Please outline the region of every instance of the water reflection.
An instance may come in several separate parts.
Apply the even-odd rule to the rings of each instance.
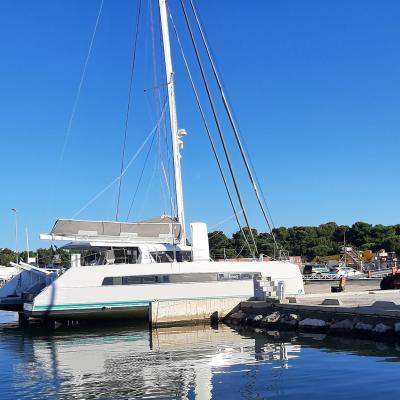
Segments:
[[[219,326],[217,330],[210,327],[188,327],[159,329],[149,332],[146,326],[101,327],[58,329],[51,331],[35,328],[22,330],[14,326],[3,326],[0,341],[0,351],[3,360],[7,359],[13,368],[12,387],[2,387],[2,392],[11,397],[26,398],[60,397],[77,398],[125,398],[130,397],[151,398],[155,397],[172,398],[194,397],[200,399],[212,399],[213,383],[213,376],[224,373],[227,368],[238,366],[237,370],[229,369],[231,374],[242,371],[255,362],[275,363],[276,367],[288,367],[291,358],[295,357],[300,349],[299,345],[269,342],[262,336],[243,336],[225,326]],[[7,372],[1,369],[1,378],[6,378]]]
[[[314,369],[318,372],[320,359],[329,360],[329,352],[342,351],[346,343],[311,335],[302,337],[284,336],[274,332],[235,331],[221,324],[217,329],[206,326],[171,328],[165,328],[149,331],[147,325],[73,327],[48,330],[36,327],[21,330],[15,324],[0,324],[0,391],[2,399],[32,399],[55,398],[75,399],[170,398],[192,398],[201,399],[222,398],[264,398],[297,397],[304,388],[304,376]],[[392,360],[398,361],[398,351],[392,347],[378,347],[364,342],[363,346],[357,346],[350,351],[362,354],[386,356]],[[310,354],[315,354],[311,360]]]

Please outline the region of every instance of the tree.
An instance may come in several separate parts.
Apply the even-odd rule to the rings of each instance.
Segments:
[[[348,241],[357,247],[361,246],[364,243],[368,241],[369,242],[374,242],[370,240],[371,236],[371,231],[372,225],[364,222],[355,222],[357,223],[353,224],[346,235]]]
[[[223,258],[224,254],[228,257],[226,253],[226,249],[230,247],[231,243],[230,241],[225,234],[221,231],[216,231],[208,233],[209,243],[210,253],[213,258]],[[233,257],[231,253],[232,252],[228,252],[230,256],[229,258]]]
[[[394,235],[386,238],[382,241],[382,245],[381,248],[383,248],[387,251],[391,252],[393,251],[400,255],[400,236],[394,236]]]
[[[0,250],[0,265],[5,266],[9,266],[10,261],[11,262],[15,262],[16,260],[16,253],[13,251],[7,248],[5,248]]]
[[[253,241],[249,230],[246,226],[243,229],[238,231],[233,234],[232,246],[237,252],[237,257],[251,257],[254,250],[254,246]],[[251,231],[256,242],[258,234],[256,229],[252,228]],[[247,238],[248,244],[246,242],[245,237]],[[248,243],[251,247],[249,249]]]

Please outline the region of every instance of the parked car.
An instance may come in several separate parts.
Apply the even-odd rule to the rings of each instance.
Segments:
[[[330,273],[335,275],[338,277],[346,276],[347,277],[351,277],[360,276],[364,274],[359,271],[355,270],[354,268],[341,266],[333,266],[332,268],[331,266],[331,271]]]
[[[317,275],[317,276],[330,273],[330,269],[326,266],[307,264],[304,267],[303,271],[303,275]]]

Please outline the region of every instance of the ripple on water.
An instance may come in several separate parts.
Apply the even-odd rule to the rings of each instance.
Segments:
[[[283,337],[269,336],[265,333],[249,333],[241,334],[223,325],[216,329],[205,327],[164,328],[149,332],[146,326],[118,325],[60,328],[51,330],[35,327],[21,330],[15,323],[15,315],[0,314],[0,391],[2,400],[15,399],[91,399],[162,398],[283,398],[287,399],[312,398],[336,399],[339,395],[343,398],[378,398],[393,399],[399,397],[395,378],[399,370],[399,349],[386,345],[337,339],[322,340],[317,337]]]

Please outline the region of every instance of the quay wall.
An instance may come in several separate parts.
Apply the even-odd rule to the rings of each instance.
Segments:
[[[218,298],[182,300],[154,301],[151,303],[149,315],[150,323],[153,327],[173,325],[186,325],[195,324],[203,322],[216,322],[224,318],[229,314],[239,309],[239,305],[244,301],[248,300],[248,297],[240,297]]]
[[[346,292],[356,292],[372,290],[377,290],[380,288],[380,284],[381,278],[372,278],[368,279],[348,279],[346,283]],[[305,281],[304,284],[305,294],[328,294],[331,290],[331,286],[337,286],[339,280],[311,280],[309,281]]]
[[[259,302],[249,301],[245,301],[240,304],[240,309],[243,313],[251,315],[268,315],[277,311],[282,314],[294,314],[298,315],[300,320],[308,318],[322,320],[326,322],[335,321],[339,321],[347,319],[357,319],[357,322],[362,322],[376,325],[382,323],[394,327],[395,323],[400,322],[400,308],[384,309],[372,306],[364,307],[322,306],[324,305],[292,304],[259,304]]]
[[[383,341],[394,341],[400,344],[400,290],[393,290],[389,291],[377,291],[345,293],[325,293],[320,295],[312,294],[286,299],[281,302],[275,300],[259,301],[243,301],[240,305],[239,310],[232,313],[225,318],[224,322],[229,325],[248,328],[263,329],[267,331],[287,331],[320,333],[335,336],[342,336]]]

